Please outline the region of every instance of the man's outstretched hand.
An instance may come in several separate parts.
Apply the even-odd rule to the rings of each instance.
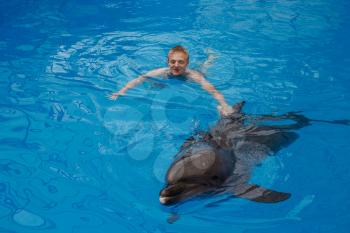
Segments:
[[[230,106],[226,106],[218,105],[217,110],[218,108],[218,110],[222,116],[226,116],[234,112],[233,108]]]
[[[115,100],[120,96],[122,96],[122,93],[121,95],[118,91],[117,93],[113,93],[109,95],[107,95],[107,99],[108,98],[111,100]]]

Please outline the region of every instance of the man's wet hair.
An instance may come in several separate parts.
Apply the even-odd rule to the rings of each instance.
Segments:
[[[169,50],[168,56],[168,58],[170,54],[176,52],[180,52],[184,53],[187,57],[187,62],[189,62],[189,54],[187,50],[182,46],[180,45],[178,45],[174,47]]]

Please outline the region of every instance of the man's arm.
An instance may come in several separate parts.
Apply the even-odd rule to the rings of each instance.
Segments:
[[[115,100],[120,96],[125,95],[126,91],[136,86],[144,81],[148,78],[151,77],[163,75],[165,74],[167,69],[165,68],[158,68],[160,69],[155,69],[150,71],[145,74],[141,75],[135,79],[134,79],[130,81],[121,89],[117,92],[113,93],[109,96],[109,99],[114,100]]]
[[[213,62],[217,57],[215,53],[212,49],[208,48],[207,49],[206,47],[205,52],[207,55],[207,60],[201,64],[199,71],[203,74],[206,74],[208,69],[212,64]]]
[[[200,84],[202,88],[212,95],[217,101],[219,103],[218,107],[217,107],[221,114],[226,115],[232,112],[232,108],[229,106],[225,100],[224,96],[210,83],[206,80],[202,74],[196,71],[191,70],[188,75],[189,78],[194,81]]]

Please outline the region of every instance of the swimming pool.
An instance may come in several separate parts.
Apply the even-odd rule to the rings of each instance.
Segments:
[[[214,124],[218,118],[215,101],[195,84],[177,80],[151,81],[139,86],[115,102],[108,100],[106,95],[120,88],[139,74],[154,68],[165,66],[167,50],[178,44],[185,46],[191,54],[190,68],[197,69],[206,58],[208,49],[218,57],[207,72],[207,79],[217,87],[231,104],[246,99],[245,113],[254,114],[280,114],[291,111],[301,111],[310,118],[331,120],[350,118],[349,2],[345,1],[229,1],[225,0],[173,1],[64,1],[13,1],[0,3],[0,76],[0,149],[0,232],[75,232],[246,232],[348,232],[350,201],[349,144],[350,128],[346,126],[315,123],[298,131],[300,138],[294,143],[266,161],[254,171],[253,182],[292,193],[290,200],[276,204],[262,204],[234,198],[213,205],[220,197],[192,200],[177,208],[180,218],[173,224],[166,223],[170,210],[159,204],[158,195],[164,184],[164,175],[179,147],[187,137]]]

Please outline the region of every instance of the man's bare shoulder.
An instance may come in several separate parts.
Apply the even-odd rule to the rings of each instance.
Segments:
[[[195,70],[192,70],[188,69],[187,71],[187,75],[185,75],[189,78],[194,80],[195,81],[199,81],[203,79],[204,79],[204,75],[200,72]]]
[[[144,74],[143,76],[148,77],[152,77],[163,76],[168,74],[168,71],[169,69],[165,67],[166,68],[158,68],[150,71]]]

